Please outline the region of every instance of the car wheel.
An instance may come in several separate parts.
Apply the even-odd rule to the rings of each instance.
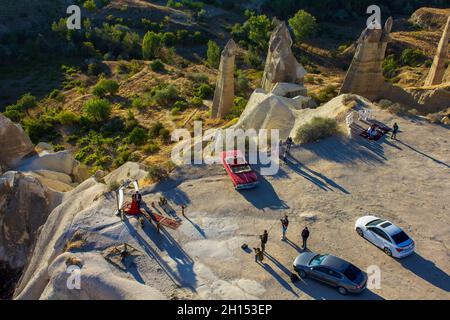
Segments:
[[[303,270],[299,270],[298,273],[301,278],[306,278],[307,276],[306,272]]]
[[[356,228],[356,231],[358,235],[364,238],[364,234],[361,228],[357,227],[359,228]]]
[[[384,252],[389,256],[391,257],[392,255],[392,253],[390,249],[388,248],[384,248]]]
[[[342,295],[346,295],[347,293],[347,289],[346,289],[343,287],[338,287],[338,292]]]

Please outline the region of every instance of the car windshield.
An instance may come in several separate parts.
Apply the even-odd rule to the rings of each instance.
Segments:
[[[251,167],[247,164],[241,164],[237,165],[232,165],[230,166],[234,174],[235,173],[245,173],[250,172],[252,171]]]
[[[361,272],[358,268],[351,264],[349,264],[349,265],[343,273],[350,281],[354,282],[359,276]]]
[[[400,231],[400,232],[392,236],[392,237],[396,244],[399,244],[404,242],[408,240],[409,238],[407,234],[403,231]]]
[[[317,255],[310,261],[309,265],[312,266],[317,266],[321,264],[326,257],[326,255]]]
[[[379,224],[380,223],[386,221],[382,219],[376,219],[374,220],[373,220],[366,224],[366,226],[374,226]]]

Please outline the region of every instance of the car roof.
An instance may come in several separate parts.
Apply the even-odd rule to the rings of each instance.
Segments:
[[[342,259],[331,255],[327,255],[320,265],[321,266],[323,266],[331,268],[341,272],[344,272],[350,264],[350,263]]]
[[[394,235],[402,231],[402,229],[398,227],[391,222],[386,220],[378,224],[378,225],[376,226],[389,235]]]

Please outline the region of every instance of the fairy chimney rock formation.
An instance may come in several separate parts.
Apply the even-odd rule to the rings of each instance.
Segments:
[[[361,95],[370,100],[374,100],[380,97],[385,81],[382,72],[382,65],[385,55],[387,44],[391,41],[390,34],[392,27],[393,21],[392,17],[389,17],[383,29],[375,28],[365,28],[357,42],[357,48],[352,62],[348,70],[339,94],[350,93]]]
[[[212,118],[222,118],[229,113],[230,110],[233,105],[234,97],[234,76],[235,56],[237,47],[235,42],[231,39],[230,39],[222,51],[219,69],[219,72],[216,84],[211,114]]]
[[[262,88],[267,92],[271,92],[275,85],[280,82],[289,83],[295,83],[303,86],[303,79],[306,73],[306,71],[302,65],[298,62],[292,52],[291,47],[293,42],[285,22],[276,21],[277,25],[270,38],[269,45],[262,82]]]
[[[439,43],[438,48],[431,67],[429,73],[425,82],[425,86],[429,86],[441,84],[444,78],[444,74],[446,73],[446,68],[445,68],[448,58],[447,59],[448,46],[450,35],[450,16],[449,16],[445,25],[441,39]]]

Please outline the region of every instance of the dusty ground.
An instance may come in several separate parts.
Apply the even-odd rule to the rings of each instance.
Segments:
[[[186,203],[188,220],[181,218],[184,224],[176,231],[169,230],[159,236],[150,225],[146,226],[141,240],[156,251],[163,268],[173,281],[194,291],[185,297],[213,299],[219,298],[310,299],[338,299],[343,298],[333,289],[310,280],[293,284],[289,279],[294,259],[299,251],[299,233],[306,224],[312,230],[308,248],[316,252],[333,254],[347,259],[364,270],[371,265],[378,265],[382,272],[381,289],[367,290],[363,295],[344,297],[350,299],[450,299],[450,262],[449,258],[450,222],[450,137],[448,129],[417,120],[399,119],[377,110],[376,118],[391,125],[395,119],[401,128],[398,141],[386,139],[371,144],[359,138],[351,142],[338,138],[332,138],[317,144],[295,149],[290,163],[282,166],[277,176],[262,178],[258,189],[236,192],[220,167],[192,168],[164,183],[151,189],[146,189],[144,198],[149,206],[162,192],[179,215],[179,203]],[[356,218],[368,214],[373,214],[390,220],[404,228],[416,242],[417,253],[402,260],[391,259],[380,250],[357,236],[353,229]],[[270,231],[264,267],[254,263],[254,255],[239,248],[244,241],[252,247],[258,243],[258,236],[265,228]],[[287,213],[291,221],[288,233],[289,243],[281,242],[279,219]]]

